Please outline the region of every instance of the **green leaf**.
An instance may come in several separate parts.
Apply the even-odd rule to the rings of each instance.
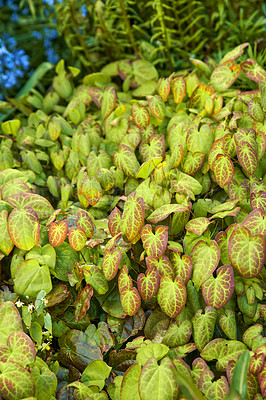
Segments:
[[[7,301],[0,304],[0,346],[2,347],[6,347],[8,339],[11,333],[15,332],[16,331],[20,331],[23,329],[22,324],[21,318],[17,308],[14,305],[11,301]]]
[[[184,255],[181,257],[179,252],[176,251],[171,253],[171,262],[174,268],[175,276],[178,276],[182,278],[185,284],[187,284],[191,276],[192,270],[192,261],[190,256],[186,255]]]
[[[216,242],[212,240],[209,245],[203,240],[201,240],[196,243],[192,249],[191,253],[191,257],[193,265],[193,273],[192,280],[197,290],[201,287],[203,283],[207,280],[214,271],[219,263],[220,255],[220,250]]]
[[[175,277],[174,281],[168,276],[165,275],[161,277],[159,290],[158,293],[158,302],[163,311],[171,318],[175,318],[181,312],[185,305],[187,296],[186,289],[185,285],[183,281],[180,277]]]
[[[234,176],[234,167],[233,163],[228,155],[218,154],[213,164],[213,170],[215,177],[215,179],[219,186],[223,188],[225,186],[232,181],[232,180]]]
[[[198,235],[202,235],[208,227],[209,226],[211,222],[208,218],[204,217],[199,217],[191,220],[186,224],[185,229],[188,231],[190,231]]]
[[[19,207],[17,208],[22,209],[26,206],[30,206],[36,213],[40,221],[44,220],[50,217],[50,216],[54,211],[54,209],[49,201],[44,197],[37,194],[31,193],[18,193],[10,196],[7,201],[10,204],[14,207]]]
[[[139,147],[139,151],[142,159],[145,162],[151,159],[156,158],[160,158],[164,156],[165,152],[165,140],[163,135],[154,135],[150,138],[149,143],[142,142]]]
[[[225,309],[225,311],[219,314],[218,320],[220,327],[223,331],[228,337],[228,338],[233,340],[237,340],[237,331],[236,316],[234,311],[229,309],[230,310]]]
[[[248,78],[256,82],[260,82],[265,80],[266,76],[266,72],[265,71],[255,60],[251,59],[247,59],[247,60],[241,63],[240,65],[243,72]]]
[[[35,397],[39,400],[45,400],[52,399],[55,394],[57,386],[57,379],[55,374],[50,370],[45,362],[37,357],[35,363],[31,366],[32,370],[31,371],[31,375],[34,381],[35,385]]]
[[[150,116],[149,112],[145,106],[140,106],[139,104],[135,103],[134,103],[131,108],[131,113],[134,123],[140,128],[145,127],[149,124]]]
[[[91,285],[99,294],[105,294],[108,290],[108,282],[100,268],[94,265],[90,265],[87,264],[83,265],[83,271],[86,283]]]
[[[170,82],[169,78],[165,78],[161,77],[158,82],[158,92],[159,94],[162,98],[164,102],[166,102],[168,97],[170,93],[170,87],[171,89]]]
[[[266,254],[265,249],[266,244],[263,235],[251,235],[248,229],[243,226],[238,225],[233,231],[229,238],[228,245],[228,252],[231,264],[236,270],[240,275],[246,278],[253,278],[257,276],[260,272],[264,264]]]
[[[179,390],[175,377],[175,367],[172,361],[167,357],[165,357],[159,366],[155,357],[151,357],[146,363],[142,369],[139,380],[139,393],[142,400],[150,400],[151,398],[154,400],[172,400],[177,398]]]
[[[32,298],[36,297],[40,290],[44,290],[48,294],[52,289],[52,285],[51,278],[48,265],[44,265],[40,266],[38,260],[34,259],[30,259],[25,261],[20,265],[15,274],[14,283],[14,289],[17,294],[24,297],[28,296]]]
[[[153,298],[157,292],[159,288],[160,279],[158,270],[154,267],[149,267],[151,268],[148,268],[145,274],[139,274],[137,280],[138,291],[145,302],[146,302]]]
[[[168,238],[168,227],[164,226],[156,226],[155,230],[155,234],[153,234],[151,225],[147,224],[142,228],[141,233],[141,237],[143,244],[143,246],[146,251],[148,256],[160,257],[163,256],[166,250]]]
[[[193,337],[199,351],[202,351],[205,345],[207,345],[211,340],[213,336],[216,321],[217,317],[217,311],[213,307],[207,306],[203,315],[202,313],[202,309],[197,310],[192,320],[193,328]]]
[[[213,340],[207,344],[201,352],[201,357],[208,361],[212,360],[217,359],[216,367],[217,371],[222,371],[226,370],[227,366],[230,361],[236,361],[241,354],[247,349],[244,343],[234,340],[228,340],[219,338]]]
[[[171,81],[171,87],[175,103],[179,104],[180,103],[181,103],[184,98],[186,94],[186,82],[184,78],[182,77],[178,77],[180,78],[176,78]]]
[[[234,289],[234,277],[233,268],[229,265],[225,265],[227,266],[222,266],[218,268],[216,272],[217,275],[215,279],[212,275],[202,284],[202,291],[203,297],[207,305],[213,307],[218,310],[226,305],[230,299],[233,293]]]
[[[5,183],[1,188],[1,194],[2,200],[3,200],[7,201],[8,197],[14,194],[19,193],[23,193],[21,192],[27,193],[31,193],[31,189],[30,188],[23,180],[19,179],[12,179],[12,180]]]
[[[188,400],[203,400],[207,399],[205,397],[195,385],[191,379],[189,379],[181,374],[180,372],[176,371],[175,374],[175,378],[178,384],[181,388],[182,392],[186,397],[184,397]]]
[[[11,239],[14,244],[20,249],[25,250],[29,250],[39,243],[40,231],[40,226],[38,218],[36,213],[31,206],[26,206],[22,209],[17,208],[16,206],[10,214],[8,220],[8,232]]]
[[[156,223],[165,219],[172,213],[179,213],[184,212],[189,210],[188,206],[181,204],[166,204],[168,205],[164,205],[158,208],[147,218],[148,222],[152,223]]]
[[[34,397],[34,382],[29,372],[23,367],[19,364],[12,362],[4,363],[0,362],[0,373],[1,371],[0,380],[0,394],[4,399],[11,400],[23,399],[29,397]]]
[[[94,340],[86,335],[84,332],[77,330],[74,329],[70,330],[59,338],[59,343],[60,349],[58,355],[59,358],[65,366],[73,365],[76,368],[83,370],[94,360],[102,360],[103,357],[99,348]]]
[[[79,251],[83,249],[85,245],[87,240],[87,236],[83,229],[78,227],[79,228],[71,227],[68,233],[68,235],[69,243],[74,250]]]
[[[231,60],[229,60],[224,63],[217,66],[213,72],[210,78],[210,82],[214,89],[214,90],[222,92],[223,91],[227,90],[234,82],[240,74],[241,72],[241,67],[238,65],[231,65]]]
[[[141,346],[137,353],[136,361],[142,366],[144,366],[147,361],[152,357],[156,358],[157,362],[158,361],[164,358],[167,354],[169,350],[169,349],[166,345],[158,343],[148,343],[148,344]]]
[[[20,127],[21,123],[21,121],[17,119],[13,119],[15,120],[9,120],[5,122],[4,121],[1,125],[2,130],[4,134],[9,135],[16,136]]]
[[[126,175],[135,177],[140,167],[139,163],[133,150],[129,147],[123,144],[120,144],[119,149],[119,151],[114,153],[114,163],[123,170]]]
[[[90,285],[86,285],[83,289],[79,291],[74,304],[75,308],[75,321],[79,321],[80,320],[85,316],[87,311],[90,307],[91,301],[91,299],[93,295],[93,289]]]
[[[36,351],[33,343],[29,336],[19,329],[18,331],[12,332],[8,338],[6,348],[4,347],[0,348],[0,362],[4,362],[6,363],[10,362],[14,362],[24,367],[31,363],[35,361]]]
[[[150,111],[152,115],[156,118],[160,120],[163,120],[165,116],[166,113],[165,106],[163,99],[162,100],[161,96],[156,95],[154,96],[146,96],[146,97],[148,101]]]
[[[89,215],[86,211],[82,210],[78,210],[77,213],[78,220],[76,222],[75,220],[75,225],[79,228],[83,229],[85,233],[88,238],[92,238],[94,234],[94,226],[92,221]]]
[[[264,121],[264,114],[263,110],[261,106],[258,102],[250,100],[248,104],[248,112],[251,117],[256,121],[263,123]]]
[[[99,182],[94,176],[91,176],[91,178],[86,177],[82,182],[81,187],[81,193],[85,198],[91,206],[95,206],[99,201],[101,198],[103,194],[103,192]]]
[[[52,247],[54,247],[58,246],[62,244],[66,238],[68,233],[68,225],[67,220],[62,220],[58,222],[52,222],[49,228],[49,242]]]
[[[147,179],[158,164],[160,164],[163,159],[163,157],[154,157],[152,158],[151,158],[142,164],[137,172],[136,177],[137,178]]]
[[[133,287],[131,288],[125,287],[124,286],[120,292],[121,303],[125,313],[131,316],[135,315],[139,309],[141,304],[141,299],[139,294],[137,288]]]
[[[258,160],[256,152],[252,146],[247,142],[241,142],[241,145],[240,145],[236,147],[237,155],[238,160],[240,164],[247,173],[251,175],[256,171],[258,163]]]
[[[107,365],[104,361],[100,360],[95,360],[90,363],[85,369],[82,374],[81,378],[81,382],[88,386],[98,386],[99,390],[103,390],[105,383],[105,378],[106,380],[109,376],[112,368]]]
[[[8,232],[8,227],[7,222],[8,218],[8,214],[7,210],[3,210],[1,211],[0,212],[0,250],[4,255],[8,255],[12,250],[14,246],[14,244],[11,239]]]
[[[119,266],[122,255],[122,251],[118,249],[114,249],[110,251],[108,250],[105,251],[103,259],[103,271],[105,278],[109,281],[113,279],[116,276]]]
[[[135,193],[132,193],[127,199],[125,203],[122,217],[120,225],[120,230],[125,233],[127,239],[131,242],[136,238],[140,231],[143,225],[144,221],[144,209],[143,200],[141,197],[137,197]]]
[[[240,396],[241,400],[247,397],[247,378],[248,366],[250,361],[250,357],[248,349],[242,353],[235,366],[230,388],[229,394],[226,396],[226,400],[230,400],[234,398],[236,397],[234,396]]]
[[[140,400],[139,392],[138,388],[138,384],[141,371],[141,367],[139,363],[135,363],[127,369],[123,377],[121,388],[120,396],[120,400]]]
[[[163,343],[170,347],[175,347],[183,345],[189,342],[192,332],[192,323],[190,320],[186,319],[181,321],[179,324],[177,321],[173,321],[169,328],[167,330],[165,334],[163,339]]]

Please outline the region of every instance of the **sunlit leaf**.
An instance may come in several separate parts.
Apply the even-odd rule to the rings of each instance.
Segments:
[[[87,236],[83,229],[78,227],[79,228],[71,227],[68,233],[68,235],[69,243],[74,250],[79,251],[83,249],[85,245],[87,240]]]
[[[215,279],[212,275],[202,284],[202,293],[205,301],[207,305],[214,307],[215,309],[219,309],[226,305],[231,297],[233,293],[234,289],[234,279],[233,268],[229,265],[223,266],[218,268],[216,271],[217,275]]]
[[[63,243],[67,236],[68,232],[68,225],[67,220],[63,220],[58,222],[52,222],[49,228],[49,241],[50,245],[54,247],[58,246]]]
[[[120,226],[120,230],[125,233],[127,239],[131,242],[136,238],[140,231],[143,225],[144,221],[144,209],[143,200],[141,197],[137,197],[133,192],[127,199],[125,203],[122,217]]]
[[[175,318],[181,312],[185,305],[187,296],[186,289],[185,285],[183,281],[180,277],[175,277],[174,281],[168,276],[162,276],[160,280],[160,285],[158,293],[158,302],[163,311],[171,318]]]
[[[120,295],[122,306],[124,310],[127,314],[131,316],[135,314],[136,314],[140,307],[141,303],[141,299],[138,291],[137,288],[133,287],[131,288],[123,287],[120,293]]]
[[[148,268],[145,274],[139,274],[137,280],[138,291],[145,302],[149,301],[157,292],[159,288],[160,279],[159,277],[159,273],[155,267],[152,267]]]
[[[25,250],[29,250],[39,243],[40,233],[40,226],[38,218],[36,213],[31,206],[25,206],[20,209],[16,206],[10,214],[8,220],[8,233],[13,243],[20,249]]]
[[[108,250],[105,251],[103,259],[103,272],[105,276],[105,277],[108,281],[113,279],[116,275],[118,270],[122,254],[122,251],[118,249],[114,249],[110,251]]]

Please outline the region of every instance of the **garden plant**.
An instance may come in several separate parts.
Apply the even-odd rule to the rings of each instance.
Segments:
[[[2,116],[0,143],[0,243],[1,271],[0,310],[0,400],[202,400],[262,400],[266,395],[266,265],[266,140],[265,119],[266,97],[266,73],[256,57],[250,57],[251,46],[246,42],[225,53],[219,61],[209,56],[203,61],[193,56],[180,70],[171,65],[166,55],[173,57],[173,48],[165,49],[166,58],[154,63],[152,58],[124,57],[124,47],[119,45],[122,56],[95,66],[95,71],[90,70],[82,45],[73,50],[80,63],[67,64],[62,58],[55,67],[47,61],[42,69],[34,72],[21,96],[0,101]],[[75,18],[72,1],[58,13],[64,2],[51,2],[57,17],[70,14]],[[106,13],[114,2],[89,2],[88,7],[101,7]],[[129,22],[123,22],[130,40],[134,39]],[[101,43],[107,47],[115,37],[106,35]],[[86,34],[76,32],[75,40],[86,40]],[[156,13],[164,1],[154,1]],[[125,8],[123,18],[127,18],[130,12]],[[17,46],[8,36],[9,46]],[[36,85],[43,76],[45,84]],[[79,10],[87,2],[79,2]]]

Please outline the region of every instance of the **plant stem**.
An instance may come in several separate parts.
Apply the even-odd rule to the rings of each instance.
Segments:
[[[132,32],[130,24],[126,11],[123,1],[124,0],[118,0],[122,13],[125,25],[127,29],[127,33],[131,44],[133,49],[134,49],[134,51],[137,55],[137,48],[133,33]]]

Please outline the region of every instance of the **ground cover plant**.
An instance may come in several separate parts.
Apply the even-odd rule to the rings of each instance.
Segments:
[[[265,286],[266,228],[265,221],[266,194],[265,71],[256,61],[242,55],[249,43],[244,43],[225,55],[220,62],[193,60],[191,68],[161,78],[154,66],[146,60],[122,60],[106,65],[102,71],[82,76],[78,68],[65,65],[63,59],[57,64],[54,78],[47,92],[35,90],[19,99],[1,103],[2,109],[16,108],[16,112],[1,125],[0,164],[0,240],[1,262],[0,321],[0,396],[4,399],[74,399],[79,400],[130,399],[261,399],[266,395]]]

